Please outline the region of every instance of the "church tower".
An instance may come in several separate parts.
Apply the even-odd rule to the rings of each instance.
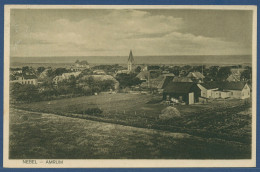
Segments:
[[[131,72],[133,70],[134,60],[132,52],[132,50],[130,50],[130,52],[128,60],[128,71]]]

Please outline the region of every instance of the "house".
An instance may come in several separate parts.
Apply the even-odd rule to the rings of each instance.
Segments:
[[[243,82],[207,82],[209,83],[204,83],[198,84],[198,86],[201,90],[201,97],[210,98],[230,98],[245,99],[250,97],[250,88],[247,83]]]
[[[71,69],[70,67],[71,71],[76,71],[74,72],[78,71],[81,71],[87,69],[91,68],[90,67],[88,62],[83,60],[84,61],[81,61],[77,60],[74,65],[73,67],[72,65]]]
[[[88,70],[89,66],[89,63],[86,61],[79,61],[78,59],[75,63],[75,66],[79,68],[87,68]]]
[[[103,70],[95,70],[94,69],[93,74],[100,75],[106,75],[105,71]]]
[[[81,72],[71,72],[69,73],[63,73],[62,75],[54,77],[53,80],[54,83],[57,84],[59,84],[57,83],[68,79],[73,76],[75,77],[79,76]]]
[[[145,82],[148,81],[148,80],[150,76],[150,72],[148,71],[141,71],[136,77],[140,79],[140,80]]]
[[[173,82],[193,82],[190,78],[186,77],[174,77]]]
[[[169,83],[173,81],[174,77],[175,76],[164,76],[164,80],[162,80],[162,81],[158,87],[158,91],[161,93],[162,93],[164,89]]]
[[[130,72],[127,70],[119,70],[116,72],[116,76],[118,74],[124,74],[122,73],[127,74]]]
[[[215,91],[219,89],[219,83],[217,82],[212,81],[212,82],[203,83],[197,84],[198,86],[201,90],[201,97],[208,98],[214,98],[218,97],[218,92],[214,92]],[[212,93],[213,91],[214,93]]]
[[[226,80],[229,82],[235,82],[240,81],[241,73],[239,70],[231,70],[231,73]]]
[[[21,74],[22,74],[22,69],[20,68],[10,68],[10,74],[14,75]]]
[[[223,84],[221,89],[224,91],[226,91],[230,92],[230,97],[232,98],[243,99],[250,98],[250,91],[251,93],[249,85],[245,82],[241,82],[241,81],[239,82],[224,82],[224,84]]]
[[[39,79],[43,79],[47,77],[48,76],[48,72],[51,71],[51,68],[49,68],[45,69],[39,76]]]
[[[130,52],[127,64],[128,68],[128,72],[129,72],[133,71],[134,67],[134,60],[132,52],[132,50],[130,50]]]
[[[11,83],[15,83],[26,84],[36,85],[38,84],[37,77],[34,75],[23,75],[21,76],[16,76],[15,79],[10,81]]]
[[[186,76],[189,78],[193,81],[200,83],[204,81],[202,80],[206,77],[204,75],[199,72],[188,72],[190,73]]]
[[[187,104],[193,104],[198,101],[198,99],[200,95],[200,90],[196,83],[190,82],[171,82],[164,88],[163,95],[163,99],[166,99],[166,97],[173,98],[179,100],[180,102],[184,101]]]

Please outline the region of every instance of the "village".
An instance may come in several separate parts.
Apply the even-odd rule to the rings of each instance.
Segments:
[[[199,66],[191,66],[187,65],[183,66],[157,65],[136,64],[131,50],[126,64],[127,68],[118,64],[112,65],[104,65],[92,66],[86,61],[77,61],[68,68],[58,68],[54,69],[50,67],[39,67],[36,69],[27,66],[22,68],[11,68],[10,75],[11,93],[14,92],[14,101],[19,102],[31,102],[45,100],[50,100],[62,97],[71,97],[87,95],[96,95],[102,92],[106,92],[112,94],[118,93],[139,94],[155,94],[160,95],[162,99],[166,104],[171,105],[177,104],[188,105],[197,103],[201,103],[205,104],[213,99],[239,99],[243,100],[251,97],[251,67],[239,65],[237,66],[211,66],[207,68],[203,65]],[[26,95],[18,90],[24,87],[30,87]]]
[[[246,65],[221,66],[191,65],[160,65],[136,64],[133,53],[131,50],[124,65],[115,64],[111,65],[92,65],[85,60],[77,61],[65,68],[44,66],[36,67],[25,66],[21,68],[10,68],[10,107],[14,114],[12,118],[18,118],[24,122],[33,124],[39,120],[34,114],[48,114],[51,119],[46,121],[49,126],[58,116],[67,122],[75,119],[85,121],[82,125],[86,125],[91,122],[95,122],[95,125],[118,125],[138,129],[144,129],[152,133],[155,131],[187,134],[207,140],[203,149],[216,150],[217,152],[209,157],[220,157],[232,158],[228,152],[240,149],[241,156],[250,156],[250,150],[246,147],[251,141],[251,84],[251,67]],[[83,151],[79,151],[78,157],[87,158]],[[219,152],[218,144],[225,146],[224,151]],[[62,128],[64,122],[55,122],[55,126],[58,125]],[[171,150],[176,151],[174,147],[168,147],[164,149]],[[51,157],[59,158],[54,153],[50,152]],[[36,125],[36,131],[41,130],[41,126]],[[35,133],[28,128],[25,133]],[[77,127],[72,123],[68,123],[72,128]],[[12,156],[16,158],[16,153],[12,151]],[[197,157],[197,153],[192,153],[192,157]],[[82,130],[75,129],[76,134]],[[169,157],[175,157],[173,152]],[[31,144],[27,140],[23,143]],[[23,137],[31,137],[30,134]],[[197,138],[192,140],[198,142]],[[93,133],[88,137],[92,138]],[[213,139],[212,143],[207,142]],[[133,153],[134,158],[137,153]],[[95,150],[91,155],[95,154]]]

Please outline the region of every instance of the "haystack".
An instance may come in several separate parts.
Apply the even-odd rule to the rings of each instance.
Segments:
[[[166,108],[162,110],[161,114],[159,115],[159,119],[165,120],[177,117],[181,117],[181,115],[179,111],[174,107],[173,107],[170,106]]]

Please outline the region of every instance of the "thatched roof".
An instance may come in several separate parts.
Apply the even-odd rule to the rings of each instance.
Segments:
[[[211,82],[201,83],[200,86],[201,84],[204,88],[209,89],[213,89],[217,88],[221,90],[241,90],[245,87],[246,83],[247,82],[243,82],[239,81],[241,82]]]
[[[174,77],[173,82],[193,82],[190,78],[186,77]]]
[[[192,78],[201,79],[205,78],[205,76],[199,72],[191,72],[186,76]]]
[[[194,85],[196,85],[195,83],[189,82],[171,82],[168,84],[167,85],[164,90],[165,93],[189,93],[191,89]]]

